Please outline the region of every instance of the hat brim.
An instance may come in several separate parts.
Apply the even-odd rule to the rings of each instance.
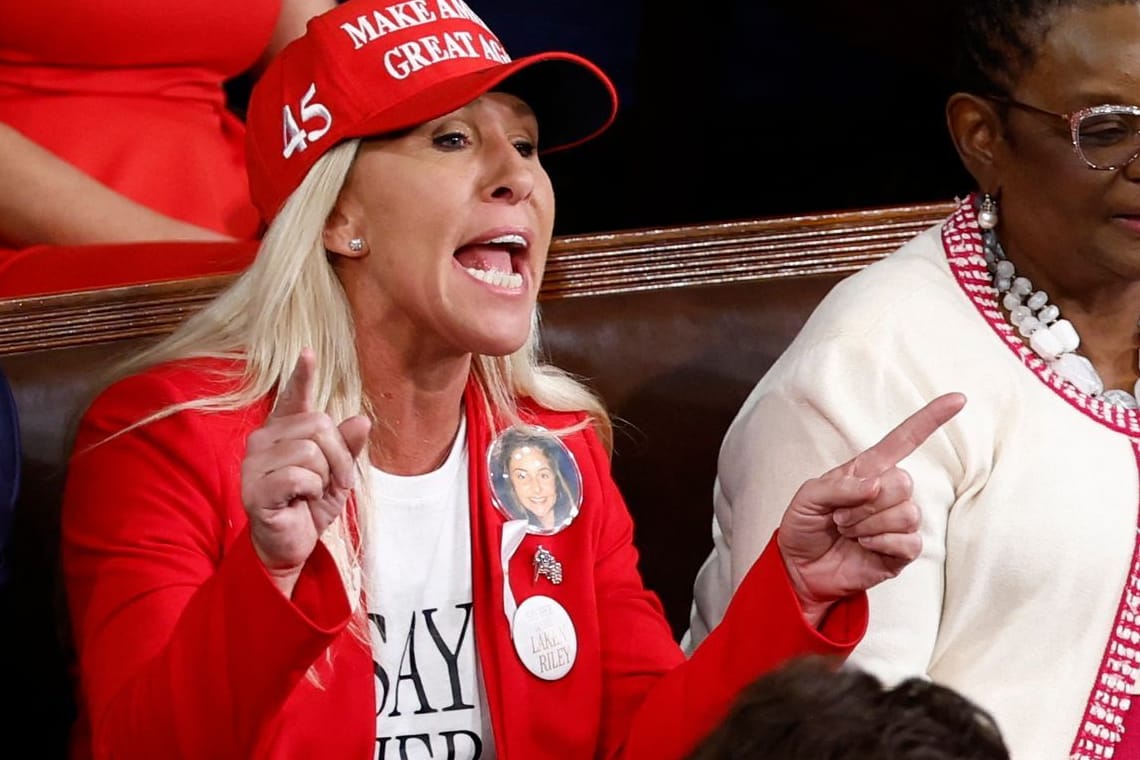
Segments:
[[[503,91],[517,96],[533,109],[539,125],[540,151],[545,153],[579,145],[599,135],[613,123],[617,113],[618,97],[614,85],[601,69],[587,59],[570,53],[550,52],[520,58],[511,62],[436,82],[413,97],[358,123],[349,137],[368,137],[407,129],[452,112],[489,91]]]

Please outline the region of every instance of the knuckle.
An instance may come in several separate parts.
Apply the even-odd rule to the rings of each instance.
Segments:
[[[896,468],[898,482],[898,486],[907,493],[910,493],[913,489],[913,480],[908,471],[900,468]]]
[[[265,426],[254,429],[246,438],[247,450],[257,450],[265,447],[271,437]]]
[[[906,558],[911,561],[916,559],[922,554],[923,543],[921,538],[916,534],[914,534],[911,541],[907,542],[907,549]]]
[[[888,489],[901,497],[910,493],[913,487],[912,479],[909,474],[905,470],[896,467],[888,471],[881,476],[886,490]]]
[[[311,424],[318,435],[326,435],[336,430],[336,427],[328,414],[321,412],[310,413]]]
[[[280,488],[290,498],[307,496],[312,491],[312,476],[309,470],[295,466],[290,466],[278,471]]]
[[[299,459],[307,464],[311,466],[319,466],[323,464],[325,460],[323,451],[318,443],[314,440],[310,438],[299,439],[297,443],[299,451]]]
[[[917,531],[921,524],[921,511],[914,502],[909,501],[901,505],[900,517],[903,527],[909,532]]]

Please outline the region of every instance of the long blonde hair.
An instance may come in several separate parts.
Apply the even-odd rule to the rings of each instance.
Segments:
[[[375,417],[364,391],[356,351],[354,326],[348,302],[322,241],[323,229],[355,157],[360,140],[352,140],[335,147],[318,160],[269,226],[252,265],[212,302],[181,324],[172,334],[113,370],[117,378],[169,361],[208,357],[238,360],[230,391],[164,408],[136,423],[132,428],[184,410],[221,411],[245,408],[285,386],[305,346],[317,354],[313,406],[338,421],[360,413]],[[564,371],[539,361],[538,314],[536,307],[527,341],[511,355],[498,357],[475,355],[472,367],[492,413],[509,422],[521,425],[516,400],[526,397],[553,411],[585,411],[608,450],[612,444],[612,424],[603,404],[588,388]],[[322,538],[334,556],[350,590],[361,576],[360,541],[352,540],[346,520],[338,519]],[[362,538],[368,530],[367,450],[358,459],[357,517]]]

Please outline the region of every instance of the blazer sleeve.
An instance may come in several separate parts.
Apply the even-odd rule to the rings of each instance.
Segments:
[[[638,758],[682,758],[722,720],[742,687],[790,658],[811,653],[845,656],[859,640],[867,625],[867,595],[859,594],[835,604],[820,631],[806,623],[773,538],[741,584],[722,623],[686,661],[655,596],[644,588],[637,569],[637,552],[633,545],[633,524],[627,508],[610,475],[608,457],[595,438],[589,449],[608,491],[605,517],[596,568],[604,682],[600,757],[629,759]]]
[[[350,608],[334,562],[321,548],[312,556],[291,601],[275,589],[254,551],[244,519],[236,473],[244,447],[244,434],[234,442],[238,426],[226,426],[226,416],[184,411],[120,432],[155,411],[186,399],[185,393],[161,378],[142,376],[119,382],[103,393],[83,417],[69,467],[62,510],[62,565],[77,653],[79,682],[96,758],[156,758],[249,757],[260,731],[350,618]]]

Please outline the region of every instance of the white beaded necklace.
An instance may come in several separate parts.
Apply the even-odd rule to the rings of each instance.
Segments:
[[[1140,408],[1140,379],[1131,393],[1118,389],[1105,390],[1103,382],[1092,363],[1085,357],[1075,353],[1081,341],[1074,327],[1068,320],[1060,318],[1060,308],[1049,302],[1048,295],[1042,290],[1034,291],[1030,279],[1016,275],[1014,265],[1006,257],[994,229],[982,226],[983,248],[986,262],[1003,305],[1009,313],[1010,322],[1027,339],[1032,350],[1046,362],[1050,369],[1087,395],[1099,397],[1105,402],[1131,409]]]

